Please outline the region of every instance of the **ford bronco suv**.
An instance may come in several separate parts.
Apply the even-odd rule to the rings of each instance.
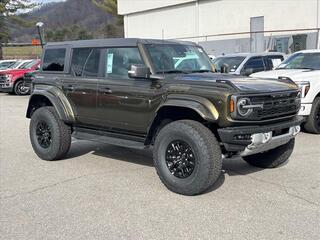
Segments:
[[[160,178],[167,188],[180,194],[193,195],[203,193],[215,183],[221,172],[223,159],[235,156],[240,156],[251,165],[263,168],[274,168],[286,162],[293,151],[296,136],[300,130],[301,118],[296,116],[300,108],[300,90],[292,81],[265,80],[261,79],[254,80],[241,77],[212,73],[212,66],[209,58],[201,47],[193,43],[173,41],[137,39],[110,39],[108,40],[90,40],[47,44],[44,49],[41,68],[34,81],[34,90],[30,98],[26,116],[30,119],[30,139],[35,152],[42,160],[53,160],[62,159],[67,153],[71,144],[71,137],[113,144],[125,147],[141,149],[152,147],[155,167]]]

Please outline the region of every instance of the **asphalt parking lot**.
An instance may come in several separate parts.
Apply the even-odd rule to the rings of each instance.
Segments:
[[[74,140],[71,150],[66,160],[47,162],[40,160],[34,153],[29,142],[28,129],[29,120],[25,118],[25,113],[28,97],[12,96],[0,92],[0,190],[1,195],[0,210],[0,239],[122,239],[309,239],[320,240],[320,136],[302,133],[297,138],[295,151],[288,164],[278,169],[264,170],[252,167],[240,159],[226,160],[223,167],[224,171],[215,187],[205,194],[193,197],[181,196],[168,191],[160,181],[154,169],[150,152],[137,151],[103,144]]]

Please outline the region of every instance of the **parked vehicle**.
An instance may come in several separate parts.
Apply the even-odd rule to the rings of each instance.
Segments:
[[[276,52],[265,52],[263,53],[244,53],[230,54],[217,57],[213,60],[213,64],[216,72],[227,73],[237,75],[249,76],[250,74],[263,71],[271,70],[279,65],[284,59],[284,54]]]
[[[288,79],[295,81],[300,87],[302,94],[302,106],[299,115],[306,117],[306,122],[303,127],[310,133],[320,134],[320,50],[305,50],[293,54],[273,71],[270,71],[254,74],[250,76],[257,78]]]
[[[8,68],[16,62],[17,60],[12,59],[10,60],[1,60],[0,63],[0,70],[4,70]]]
[[[0,73],[11,69],[24,69],[26,65],[27,65],[33,60],[17,60],[16,62],[11,65],[7,68],[2,70],[0,70]]]
[[[193,195],[202,193],[216,182],[221,172],[223,158],[240,155],[250,164],[264,168],[278,167],[289,159],[294,147],[295,137],[300,130],[301,117],[296,116],[300,108],[300,91],[296,84],[290,81],[284,82],[280,80],[246,79],[242,77],[212,73],[212,64],[201,46],[188,42],[136,39],[110,39],[67,42],[47,44],[44,49],[42,68],[35,78],[33,92],[30,98],[26,116],[31,119],[29,132],[31,143],[35,152],[41,159],[48,160],[63,159],[71,146],[71,137],[107,143],[132,148],[144,149],[152,146],[155,167],[160,178],[167,188],[180,194]],[[190,65],[180,69],[176,69],[177,58],[185,57],[190,59],[190,55],[196,56],[198,64]]]
[[[34,71],[33,71],[25,73],[23,79],[23,86],[25,89],[26,90],[28,89],[29,91],[25,94],[30,94],[33,90],[33,86],[32,86],[34,79],[35,81],[35,75],[40,71],[38,70]]]
[[[25,66],[21,67],[21,65],[19,69],[9,69],[5,71],[0,72],[0,91],[5,92],[6,92],[18,95],[24,95],[28,94],[29,90],[29,89],[24,88],[23,82],[23,78],[25,73],[39,69],[40,64],[40,60],[32,60],[32,61],[25,65]]]

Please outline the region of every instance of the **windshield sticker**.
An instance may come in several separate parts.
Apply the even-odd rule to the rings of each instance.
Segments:
[[[112,73],[113,65],[113,53],[108,53],[107,58],[107,72],[108,74]]]

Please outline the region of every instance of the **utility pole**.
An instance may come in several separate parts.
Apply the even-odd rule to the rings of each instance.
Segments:
[[[44,31],[42,33],[41,30],[43,28],[44,24],[42,22],[38,22],[36,25],[36,27],[37,27],[40,40],[41,46],[43,49],[44,43],[43,35]]]
[[[317,25],[316,23],[317,29],[317,34],[316,45],[316,49],[320,49],[320,36],[319,21],[320,21],[319,16],[320,18],[319,13],[320,4],[319,6],[319,0],[317,0]]]

